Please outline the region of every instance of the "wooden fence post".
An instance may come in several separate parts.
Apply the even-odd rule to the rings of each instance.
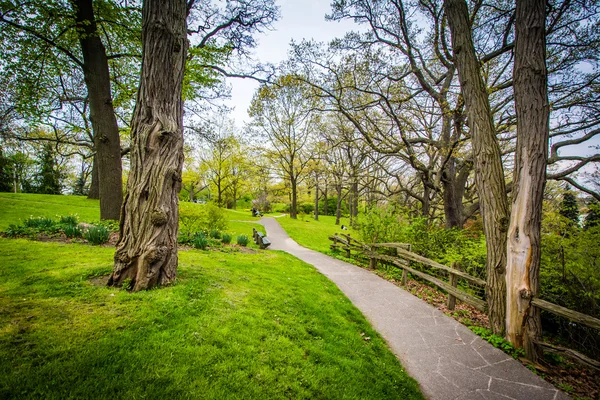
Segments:
[[[448,295],[447,304],[447,308],[450,310],[454,310],[455,308],[456,301],[456,297],[453,295],[449,293]],[[454,287],[457,287],[457,282],[458,280],[456,275],[452,273],[449,273],[449,284]],[[457,269],[457,264],[458,263],[454,262],[451,264],[451,268],[456,269]]]
[[[350,234],[349,234],[347,235],[346,236],[347,242],[347,246],[345,250],[346,250],[346,258],[350,258],[351,257],[350,248]]]
[[[377,267],[377,259],[373,257],[371,257],[370,260],[369,268],[372,269],[376,269]],[[376,247],[372,246],[371,249],[372,252],[376,252]]]
[[[408,273],[406,269],[402,269],[402,278],[401,282],[402,286],[406,286],[407,285]],[[398,247],[397,249],[396,247],[396,252],[397,256],[400,256]],[[406,263],[408,262],[406,260],[402,260]],[[409,244],[409,248],[410,250],[410,246]]]

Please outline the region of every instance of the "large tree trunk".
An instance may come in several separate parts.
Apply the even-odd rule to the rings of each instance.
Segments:
[[[467,5],[464,0],[445,0],[444,5],[452,36],[452,44],[455,62],[466,107],[468,123],[472,137],[475,166],[475,179],[479,196],[487,248],[487,258],[486,262],[487,276],[486,296],[488,304],[488,314],[492,331],[498,335],[504,335],[506,304],[506,283],[505,279],[506,261],[506,236],[508,221],[508,205],[500,150],[495,133],[486,86],[483,81],[478,61],[474,49]]]
[[[512,209],[508,234],[507,265],[506,279],[507,285],[507,310],[506,323],[508,340],[517,347],[524,347],[528,358],[537,363],[540,356],[533,341],[541,338],[541,322],[539,309],[531,306],[531,299],[538,294],[541,250],[541,230],[542,204],[548,154],[549,126],[549,107],[547,91],[547,76],[545,46],[545,32],[546,2],[542,0],[517,0],[516,7],[515,61],[513,74],[515,103],[517,122],[517,138]]]
[[[173,282],[176,276],[178,259],[177,248],[178,220],[178,194],[181,188],[181,173],[184,160],[182,122],[183,112],[182,85],[188,44],[186,29],[186,0],[145,0],[143,6],[143,58],[142,71],[132,125],[131,167],[120,225],[120,236],[116,249],[114,270],[109,280],[108,285],[120,286],[126,278],[131,280],[130,288],[135,291]]]
[[[92,124],[96,154],[95,160],[97,165],[100,205],[100,219],[119,219],[122,200],[122,178],[121,153],[119,132],[112,101],[108,63],[105,49],[98,34],[93,9],[92,0],[74,0],[76,11],[76,21],[80,34],[79,38],[84,62],[83,71],[88,94],[90,109],[90,117]]]

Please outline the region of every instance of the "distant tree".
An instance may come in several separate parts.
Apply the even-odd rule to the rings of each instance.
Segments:
[[[57,154],[51,143],[45,143],[42,147],[36,162],[36,172],[33,181],[26,183],[25,184],[26,191],[43,194],[61,194],[63,173],[61,173],[60,166],[57,160]]]
[[[588,204],[588,211],[585,218],[584,223],[584,229],[587,229],[598,226],[600,225],[600,203],[594,199],[591,199]]]
[[[0,147],[0,192],[7,192],[12,191],[13,187],[13,181],[11,175],[10,161],[5,155],[1,146]]]
[[[250,114],[253,118],[253,125],[258,135],[266,138],[270,147],[266,149],[270,159],[282,178],[286,179],[291,188],[291,198],[290,217],[295,219],[297,215],[298,186],[306,177],[307,168],[312,156],[308,149],[308,145],[313,139],[317,125],[317,117],[314,111],[315,101],[307,87],[293,75],[284,75],[277,80],[276,85],[261,87],[254,97],[250,109]]]
[[[564,192],[562,201],[560,205],[560,214],[572,222],[573,225],[578,225],[580,213],[576,198],[572,191],[568,189]]]

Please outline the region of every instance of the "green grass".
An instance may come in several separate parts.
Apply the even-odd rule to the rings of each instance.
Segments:
[[[335,225],[335,216],[319,216],[319,220],[315,221],[311,216],[298,217],[297,221],[288,216],[277,218],[277,220],[292,239],[301,245],[310,249],[328,254],[331,241],[327,238],[335,233],[343,233],[351,235],[358,238],[358,233],[351,229],[342,231],[341,224],[348,226],[350,221],[346,218],[342,218],[339,225]]]
[[[255,254],[189,251],[180,253],[180,265],[177,283],[169,287],[138,293],[93,284],[92,279],[111,272],[113,249],[74,244],[43,243],[24,240],[0,239],[0,386],[0,399],[75,399],[164,398],[249,399],[294,398],[337,399],[422,398],[415,382],[407,376],[393,354],[360,313],[333,284],[311,267],[284,253],[263,251]]]
[[[312,267],[285,253],[266,251],[247,254],[225,246],[222,251],[181,251],[178,278],[174,285],[141,293],[129,293],[123,289],[107,288],[102,280],[112,269],[113,248],[76,244],[48,243],[0,238],[0,399],[113,399],[127,398],[166,399],[239,399],[292,398],[329,399],[422,398],[416,383],[407,376],[396,358],[360,313],[334,285]],[[81,197],[0,194],[0,228],[31,216],[49,216],[78,214],[82,221],[98,220],[98,203]],[[228,232],[250,235],[252,227],[262,228],[253,221],[245,212],[227,211]],[[197,212],[196,205],[183,205],[182,213]]]
[[[57,215],[64,216],[74,214],[78,215],[80,221],[91,222],[98,221],[100,217],[98,200],[90,200],[85,197],[79,196],[71,196],[27,194],[0,193],[0,230],[4,230],[11,224],[20,224],[21,220],[31,216],[37,217],[39,216],[48,217],[56,219]]]

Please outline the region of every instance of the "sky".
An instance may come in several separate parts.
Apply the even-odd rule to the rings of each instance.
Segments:
[[[351,20],[337,21],[325,21],[325,15],[331,12],[330,0],[278,0],[277,4],[280,8],[281,16],[271,30],[255,36],[258,42],[258,46],[255,50],[255,58],[262,63],[271,63],[276,65],[287,58],[291,40],[298,42],[305,39],[327,42],[337,37],[342,37],[346,32],[363,29]],[[245,122],[249,122],[247,111],[255,91],[259,85],[256,81],[249,79],[232,78],[227,81],[232,87],[230,99],[225,100],[225,105],[235,108],[230,115],[235,121],[237,127],[242,128]],[[600,145],[600,135],[584,144],[566,147],[561,150],[561,155],[590,155],[598,152],[596,147]]]
[[[276,4],[280,7],[281,17],[274,25],[272,30],[259,35],[255,36],[258,41],[258,46],[255,50],[255,58],[264,63],[271,63],[276,65],[287,58],[289,45],[292,40],[299,42],[303,39],[313,39],[317,41],[327,42],[337,37],[342,37],[347,31],[356,30],[359,26],[351,21],[325,21],[325,15],[331,12],[330,0],[279,0]],[[247,112],[255,90],[258,86],[258,82],[248,79],[230,79],[228,83],[232,85],[231,98],[224,103],[235,108],[230,116],[235,119],[237,127],[242,127],[244,122],[250,121]]]

